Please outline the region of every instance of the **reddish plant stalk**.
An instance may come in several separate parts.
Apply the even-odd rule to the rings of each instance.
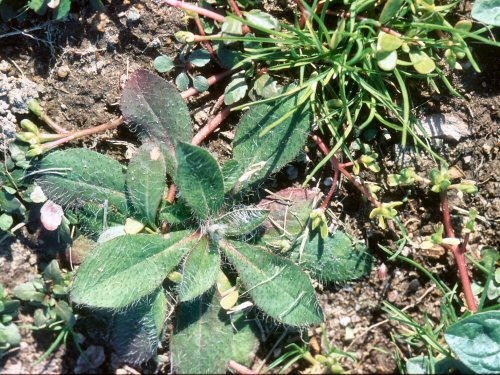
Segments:
[[[339,169],[334,169],[334,175],[333,179],[332,184],[328,193],[320,208],[324,211],[327,209],[329,204],[331,200],[332,199],[337,187],[339,179]]]
[[[376,207],[380,207],[381,203],[376,199],[372,195],[368,189],[361,183],[355,179],[355,178],[350,172],[345,169],[344,165],[340,163],[338,159],[334,155],[330,159],[331,166],[334,170],[338,170]],[[319,136],[313,134],[312,138],[316,143],[322,152],[326,155],[328,155],[330,151],[328,147]]]
[[[232,71],[230,70],[225,70],[225,71],[209,77],[207,80],[210,86],[211,86],[216,83],[219,82],[228,76],[231,75]],[[197,94],[199,91],[193,87],[181,92],[181,96],[184,100],[185,99],[192,96]]]
[[[455,258],[457,265],[467,305],[471,311],[475,312],[477,311],[477,307],[473,293],[466,263],[465,253],[469,235],[467,234],[463,242],[460,246],[456,245],[448,246],[446,247],[451,250]],[[440,193],[441,203],[443,215],[443,221],[448,239],[449,238],[456,238],[451,221],[451,216],[449,208],[448,196],[446,191]]]
[[[108,130],[113,129],[123,124],[124,120],[122,116],[109,122],[98,126],[83,130],[74,132],[65,137],[52,142],[46,143],[40,146],[41,151],[47,151],[67,142],[81,138],[89,135]]]
[[[240,10],[235,0],[229,0],[229,2],[231,6],[234,11],[238,16],[238,17],[243,18],[242,12]],[[250,33],[250,27],[249,29],[248,25],[243,25],[242,28],[243,33],[246,34]]]
[[[176,190],[175,184],[171,184],[169,188],[168,194],[166,198],[167,202],[168,202],[171,204],[173,204],[174,200],[175,200]]]
[[[46,114],[47,113],[42,112],[40,116],[40,119],[45,122],[47,126],[59,134],[69,134],[70,132],[59,125]]]
[[[192,142],[193,145],[199,145],[227,118],[231,112],[231,108],[234,106],[227,106],[211,119],[204,127],[199,130],[197,134],[193,137]]]
[[[228,366],[232,369],[236,371],[236,373],[246,375],[254,375],[258,374],[258,373],[232,360],[230,360],[228,364]]]
[[[188,11],[194,12],[198,14],[212,19],[218,22],[222,23],[225,21],[225,17],[217,13],[201,7],[188,3],[182,1],[172,0],[164,0],[164,4],[171,5],[169,6],[176,7]]]
[[[220,61],[217,55],[214,50],[210,40],[207,40],[203,41],[207,50],[210,54],[212,58],[217,64],[223,68],[225,68]],[[201,35],[206,37],[206,33],[201,22],[199,15],[196,15],[195,20],[195,22]]]

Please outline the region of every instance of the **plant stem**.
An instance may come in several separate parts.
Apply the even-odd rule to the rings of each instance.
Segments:
[[[226,107],[222,110],[216,115],[202,128],[198,132],[192,139],[192,144],[197,145],[201,144],[231,113],[231,108],[233,107],[232,105]]]
[[[90,135],[115,128],[123,124],[124,120],[122,116],[109,122],[95,127],[71,133],[65,137],[58,140],[41,145],[40,148],[43,151],[47,151],[67,142],[84,137]]]
[[[70,133],[69,131],[63,128],[59,125],[53,120],[44,112],[42,112],[39,118],[46,123],[48,127],[49,127],[57,133],[60,134],[66,134]]]
[[[164,4],[165,4],[188,11],[194,12],[198,14],[214,20],[215,21],[222,23],[225,21],[225,17],[217,13],[201,7],[188,3],[182,1],[172,0],[164,0]]]
[[[168,202],[171,204],[173,204],[174,200],[175,200],[176,190],[175,184],[171,184],[169,188],[168,194],[166,198],[167,202]]]
[[[242,12],[240,10],[235,0],[229,0],[229,2],[231,6],[234,11],[238,16],[238,17],[243,18]],[[246,34],[250,33],[250,27],[249,29],[248,25],[242,25],[242,30],[244,34]]]
[[[467,305],[471,311],[475,312],[477,311],[477,307],[473,293],[467,267],[465,255],[466,246],[468,241],[468,235],[467,233],[466,238],[460,246],[454,245],[446,247],[452,251],[456,261]],[[456,238],[451,221],[451,216],[449,208],[448,195],[446,191],[442,191],[440,194],[441,203],[443,215],[443,221],[448,238]]]
[[[253,375],[258,374],[258,373],[232,360],[230,360],[228,364],[228,366],[232,369],[236,371],[236,373],[246,375]]]
[[[226,70],[210,77],[206,79],[211,87],[215,83],[219,82],[231,74],[233,72],[230,70]],[[181,96],[184,100],[185,99],[198,93],[199,93],[199,91],[193,87],[181,92]]]
[[[339,170],[361,193],[376,207],[380,207],[381,203],[371,195],[370,191],[361,183],[357,181],[353,175],[349,172],[344,167],[335,156],[332,156],[330,160],[331,165],[334,170]],[[313,134],[312,138],[316,143],[322,152],[326,155],[330,152],[328,147],[319,136]]]
[[[217,55],[214,50],[210,40],[205,40],[204,43],[207,50],[210,54],[212,58],[217,64],[223,68],[224,68]],[[196,15],[195,20],[195,22],[201,35],[206,37],[206,33],[201,22],[199,15]]]

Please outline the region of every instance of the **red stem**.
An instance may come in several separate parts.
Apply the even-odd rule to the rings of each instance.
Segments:
[[[235,0],[229,0],[229,2],[231,6],[234,11],[238,16],[238,17],[243,18],[242,12],[240,10]],[[242,28],[243,33],[246,34],[250,33],[250,27],[249,29],[248,25],[243,25]]]
[[[63,128],[50,118],[47,114],[43,113],[42,113],[40,117],[41,120],[45,122],[47,126],[48,126],[57,133],[60,134],[67,134],[71,133],[67,130]]]
[[[466,246],[468,241],[468,235],[467,233],[466,238],[461,246],[453,245],[447,247],[453,252],[458,269],[467,305],[471,311],[475,312],[477,311],[477,307],[473,293],[467,267],[465,255]],[[451,216],[449,208],[448,196],[446,191],[440,193],[441,203],[443,215],[443,221],[448,238],[456,238],[451,221]]]
[[[359,191],[376,207],[380,207],[381,203],[371,195],[370,191],[362,184],[356,180],[352,174],[348,172],[335,156],[331,156],[330,161],[331,165],[334,170],[339,170]],[[318,146],[325,155],[328,155],[330,151],[328,147],[318,135],[313,135],[312,138],[317,144]]]
[[[201,144],[220,124],[228,117],[231,112],[231,108],[234,106],[227,106],[216,115],[202,128],[198,132],[192,139],[192,144],[197,145]]]
[[[236,373],[246,375],[254,375],[258,374],[258,373],[236,362],[232,360],[230,360],[228,364],[229,367],[236,371]]]
[[[210,86],[222,80],[231,74],[233,72],[230,70],[225,70],[225,71],[209,77],[207,80]],[[191,96],[195,95],[200,92],[199,91],[193,87],[181,92],[181,97],[185,99]]]
[[[172,0],[164,0],[165,4],[185,10],[197,13],[198,14],[212,19],[218,22],[222,23],[225,21],[225,17],[217,13],[201,7],[188,3],[182,1]]]
[[[175,184],[171,184],[169,190],[166,200],[171,204],[173,204],[175,197],[176,193],[176,189]]]
[[[103,131],[113,129],[117,127],[122,124],[123,124],[124,120],[122,116],[109,122],[98,126],[83,130],[74,132],[65,137],[58,140],[52,142],[46,143],[40,146],[41,150],[46,151],[65,143],[80,138]]]
[[[220,61],[217,55],[214,50],[210,40],[205,40],[204,43],[207,50],[210,54],[212,58],[217,64],[223,68],[225,68]],[[206,33],[201,22],[199,15],[196,15],[195,20],[195,22],[201,35],[206,37]]]

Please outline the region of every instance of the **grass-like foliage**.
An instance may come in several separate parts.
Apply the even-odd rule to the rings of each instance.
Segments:
[[[253,306],[279,323],[301,327],[322,322],[323,314],[309,276],[326,281],[343,281],[358,278],[369,270],[370,258],[364,249],[355,248],[349,238],[341,233],[319,240],[316,232],[309,229],[308,220],[313,208],[312,200],[279,192],[254,206],[242,205],[241,200],[249,190],[294,159],[304,146],[312,120],[305,111],[284,120],[268,137],[259,137],[260,132],[271,124],[300,99],[300,91],[280,102],[252,107],[241,119],[234,142],[234,157],[221,168],[215,158],[206,150],[185,142],[190,136],[190,119],[178,92],[164,80],[147,71],[137,71],[123,88],[122,109],[131,127],[137,131],[144,142],[127,167],[104,155],[85,149],[71,149],[49,153],[37,166],[37,181],[51,199],[71,210],[76,216],[82,228],[99,240],[98,245],[79,268],[71,292],[71,302],[90,308],[114,312],[112,343],[121,355],[132,362],[141,362],[154,355],[172,305],[180,303],[171,342],[173,366],[179,372],[224,372],[230,359],[247,364],[258,342],[243,306]],[[174,183],[179,192],[177,200],[168,202],[167,180]],[[287,246],[276,248],[279,239],[286,240]],[[175,230],[165,233],[166,224]]]

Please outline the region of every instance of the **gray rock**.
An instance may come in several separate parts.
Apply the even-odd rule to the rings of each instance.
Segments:
[[[27,114],[29,111],[27,105],[30,99],[39,97],[39,91],[37,85],[33,82],[26,78],[21,78],[6,75],[2,71],[7,69],[7,65],[3,59],[0,63],[1,70],[0,71],[0,150],[4,147],[8,139],[14,138],[17,120],[15,114]]]
[[[426,116],[420,121],[423,128],[428,135],[432,138],[441,138],[439,139],[458,141],[462,138],[470,136],[471,132],[466,122],[457,115],[450,113],[440,113]],[[424,135],[421,130],[417,128],[417,134]]]

